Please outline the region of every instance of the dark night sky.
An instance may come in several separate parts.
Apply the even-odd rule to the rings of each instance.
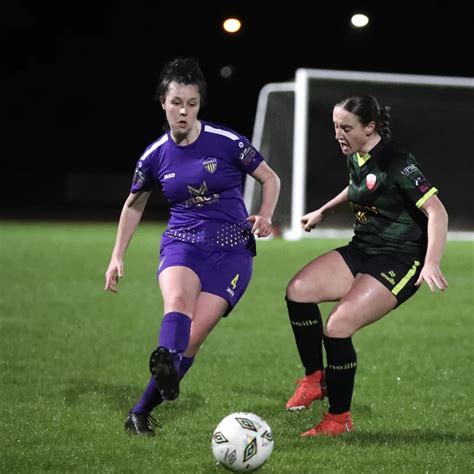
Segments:
[[[152,100],[155,83],[164,62],[177,56],[193,56],[199,59],[209,84],[209,100],[201,114],[203,118],[226,125],[251,137],[258,94],[265,83],[292,80],[298,67],[456,76],[472,76],[472,36],[473,20],[457,2],[424,2],[410,1],[314,2],[314,13],[309,12],[310,0],[284,3],[284,7],[275,9],[272,2],[192,2],[126,1],[66,2],[54,7],[44,2],[11,0],[0,7],[6,74],[2,74],[2,112],[4,153],[2,157],[2,168],[27,174],[64,173],[83,171],[132,172],[136,160],[146,146],[160,134],[163,118],[161,110]],[[224,36],[219,27],[226,15],[240,15],[244,24],[242,32],[233,37]],[[349,29],[350,14],[361,11],[371,16],[371,25],[365,30]],[[220,68],[228,63],[235,66],[235,73],[229,80],[219,77]]]

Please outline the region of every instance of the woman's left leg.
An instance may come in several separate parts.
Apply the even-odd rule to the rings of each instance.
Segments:
[[[330,314],[324,332],[324,342],[327,359],[327,365],[325,370],[329,410],[322,422],[303,434],[303,436],[336,435],[353,430],[352,419],[350,412],[357,362],[356,352],[352,342],[352,335],[359,329],[380,319],[397,306],[397,299],[389,290],[372,276],[364,274],[358,274],[350,290],[335,307]]]

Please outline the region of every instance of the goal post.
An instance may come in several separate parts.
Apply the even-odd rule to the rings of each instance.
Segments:
[[[282,181],[281,195],[274,220],[286,239],[299,239],[305,234],[300,227],[300,217],[310,210],[315,209],[334,196],[348,183],[344,160],[335,142],[332,121],[332,106],[348,95],[371,94],[377,97],[382,105],[392,106],[392,128],[395,140],[414,154],[422,167],[425,163],[428,178],[440,188],[442,200],[448,208],[451,228],[472,230],[474,226],[474,200],[465,197],[473,188],[473,161],[469,145],[474,135],[474,78],[312,69],[297,69],[294,82],[272,83],[263,87],[259,96],[252,140],[271,166],[279,174]],[[259,199],[254,181],[251,177],[246,182],[244,197],[249,212],[256,213]],[[350,210],[338,211],[321,225],[350,227],[353,221]]]

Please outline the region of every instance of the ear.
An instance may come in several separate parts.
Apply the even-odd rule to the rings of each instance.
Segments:
[[[376,128],[376,123],[373,121],[371,121],[366,127],[366,136],[369,136],[373,134]]]
[[[165,110],[165,99],[164,97],[160,97],[160,102],[163,110]]]

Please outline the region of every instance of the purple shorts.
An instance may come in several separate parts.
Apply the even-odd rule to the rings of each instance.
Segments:
[[[253,263],[253,257],[249,253],[239,252],[204,251],[197,249],[194,245],[184,242],[171,242],[160,249],[160,262],[157,273],[158,276],[165,269],[172,266],[184,266],[193,270],[199,277],[201,284],[201,290],[224,298],[230,304],[225,316],[227,316],[243,295],[251,279]]]

